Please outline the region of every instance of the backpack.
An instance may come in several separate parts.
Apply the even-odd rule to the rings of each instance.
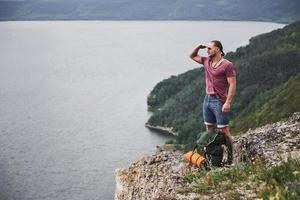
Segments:
[[[205,165],[208,166],[210,165],[215,166],[219,166],[217,167],[223,166],[223,158],[225,153],[224,149],[222,145],[224,145],[228,148],[227,155],[228,156],[227,160],[232,159],[232,147],[229,142],[226,136],[222,133],[216,130],[212,130],[214,131],[206,132],[202,132],[198,134],[198,139],[195,146],[194,150],[197,150],[198,153],[206,158],[206,159]]]

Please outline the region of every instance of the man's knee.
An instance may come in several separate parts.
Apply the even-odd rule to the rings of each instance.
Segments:
[[[215,129],[217,127],[214,125],[206,125],[206,130],[209,131]]]
[[[218,128],[218,130],[226,135],[230,135],[229,129],[228,125],[227,127]]]

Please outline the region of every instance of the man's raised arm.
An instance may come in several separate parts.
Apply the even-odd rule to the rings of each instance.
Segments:
[[[190,58],[195,61],[201,64],[203,64],[203,59],[199,54],[198,56],[198,51],[201,49],[207,48],[205,47],[207,46],[200,44],[193,49],[192,50],[190,54]]]

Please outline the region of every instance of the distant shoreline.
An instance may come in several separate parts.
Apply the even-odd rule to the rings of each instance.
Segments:
[[[148,125],[146,122],[145,127],[149,128],[149,129],[159,133],[167,134],[171,135],[176,136],[179,134],[177,133],[172,130],[174,128],[167,127],[157,126],[153,126],[149,124]]]
[[[115,22],[113,21],[120,22],[124,21],[140,22],[144,22],[142,21],[149,22],[157,22],[161,21],[172,22],[172,21],[177,22],[258,22],[282,24],[286,25],[292,23],[292,22],[273,21],[265,20],[244,20],[216,19],[206,19],[208,20],[202,19],[201,20],[195,19],[173,19],[175,20],[169,19],[54,19],[48,18],[50,19],[0,19],[0,22],[36,22],[55,21],[100,21]]]

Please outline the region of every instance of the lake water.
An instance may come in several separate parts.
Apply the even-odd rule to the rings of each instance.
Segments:
[[[205,43],[215,39],[222,40],[225,52],[234,51],[237,47],[247,44],[250,37],[282,27],[282,24],[254,22],[233,22],[211,21],[203,22],[163,21],[56,21],[30,22],[0,22],[0,193],[0,199],[28,200],[53,199],[92,200],[97,199],[106,200],[113,199],[115,186],[114,174],[117,167],[125,167],[142,156],[154,153],[156,146],[170,139],[170,137],[151,132],[143,126],[151,114],[147,112],[146,98],[152,88],[161,80],[199,66],[188,58],[191,49],[200,42]]]

